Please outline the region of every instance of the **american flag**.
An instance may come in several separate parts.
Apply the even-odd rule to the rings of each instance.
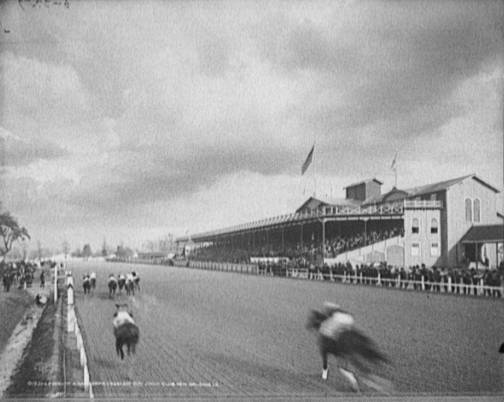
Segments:
[[[312,161],[313,157],[314,147],[315,144],[314,144],[311,149],[305,161],[302,166],[301,171],[301,175],[303,175],[306,171],[310,165]]]

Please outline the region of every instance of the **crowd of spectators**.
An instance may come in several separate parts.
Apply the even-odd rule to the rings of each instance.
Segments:
[[[249,263],[252,257],[264,258],[279,257],[287,257],[296,264],[305,267],[309,266],[322,258],[323,245],[319,242],[312,241],[310,242],[285,243],[283,247],[272,245],[265,245],[254,247],[242,248],[238,246],[224,245],[211,245],[194,250],[189,258],[200,261],[226,262],[233,263]],[[345,236],[336,236],[327,238],[324,245],[324,256],[327,258],[333,258],[342,253],[379,242],[395,236],[403,235],[401,228],[380,230],[371,230],[365,234],[361,232]]]
[[[501,263],[498,269],[486,269],[482,271],[471,268],[463,268],[427,267],[423,264],[419,266],[413,266],[408,269],[389,266],[385,263],[375,264],[358,264],[354,266],[348,262],[344,264],[340,263],[332,267],[325,265],[319,269],[312,265],[308,271],[308,279],[316,279],[340,281],[366,285],[378,285],[388,287],[396,287],[405,289],[422,290],[436,292],[449,292],[459,294],[470,294],[477,295],[479,286],[483,285],[483,292],[485,296],[502,297],[501,288],[504,282],[504,262]]]
[[[375,230],[372,230],[366,233],[357,233],[351,236],[338,236],[334,238],[326,240],[325,245],[325,257],[333,258],[342,253],[370,245],[396,236],[401,236],[405,234],[402,228],[394,228],[392,229],[387,229],[379,231]]]
[[[55,267],[56,263],[52,261],[42,261],[38,263],[21,260],[19,261],[9,261],[11,262],[0,261],[0,276],[2,279],[2,284],[4,292],[9,292],[12,286],[21,289],[25,287],[32,287],[36,273],[39,278],[40,283],[40,287],[45,287],[46,277],[46,270]]]

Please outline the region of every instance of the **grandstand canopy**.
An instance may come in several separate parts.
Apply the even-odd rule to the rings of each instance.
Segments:
[[[480,225],[471,227],[461,240],[462,243],[497,243],[504,242],[504,224],[495,224],[493,225]]]

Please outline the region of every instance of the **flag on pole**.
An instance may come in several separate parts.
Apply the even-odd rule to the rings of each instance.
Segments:
[[[396,164],[397,158],[398,153],[396,151],[396,153],[393,160],[391,165],[391,169],[394,170],[396,168]]]
[[[315,144],[314,144],[311,149],[305,161],[302,166],[301,171],[301,175],[303,175],[306,171],[310,165],[312,161],[313,157],[314,147]]]

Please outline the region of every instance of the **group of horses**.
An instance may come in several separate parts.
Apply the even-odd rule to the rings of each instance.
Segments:
[[[121,293],[123,289],[125,290],[127,295],[134,295],[136,291],[140,291],[140,278],[136,272],[133,271],[125,276],[120,273],[117,278],[112,274],[109,275],[108,281],[109,297],[113,298],[117,292]]]
[[[113,331],[116,341],[115,345],[117,353],[122,360],[125,355],[122,347],[126,346],[128,355],[135,353],[136,347],[139,340],[139,329],[133,319],[133,313],[124,302],[123,304],[116,304],[116,310],[113,316]],[[124,289],[127,295],[134,295],[136,291],[140,291],[140,278],[136,272],[132,271],[126,275],[119,274],[117,278],[112,274],[109,275],[107,283],[109,291],[109,298],[113,298],[118,290],[119,293]],[[84,294],[88,294],[93,293],[96,287],[96,275],[93,271],[91,274],[84,274],[82,283]]]
[[[109,298],[113,298],[117,292],[121,293],[123,289],[125,290],[127,295],[134,295],[136,291],[140,291],[140,278],[137,273],[134,271],[125,275],[119,274],[117,278],[112,274],[110,274],[108,279],[107,284],[109,291]],[[84,294],[89,294],[94,293],[96,286],[96,275],[93,271],[91,274],[85,274],[83,277],[83,286]]]
[[[96,287],[96,275],[93,271],[91,274],[85,274],[83,277],[83,286],[84,294],[89,294],[93,291],[93,294]]]

